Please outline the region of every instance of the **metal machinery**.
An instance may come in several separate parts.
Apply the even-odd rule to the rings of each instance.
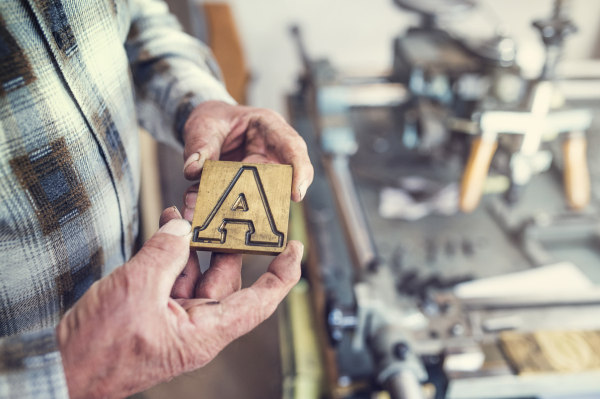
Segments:
[[[599,130],[592,117],[598,99],[575,88],[582,82],[555,73],[564,37],[576,29],[567,17],[567,2],[557,0],[552,17],[535,23],[547,48],[546,66],[540,78],[530,81],[523,79],[515,63],[516,45],[504,34],[479,43],[464,41],[440,27],[439,18],[467,12],[476,5],[468,0],[394,0],[401,8],[421,14],[421,25],[395,40],[393,72],[388,76],[354,77],[341,74],[326,60],[311,60],[303,47],[298,27],[293,30],[305,68],[298,93],[289,97],[289,114],[293,125],[306,140],[315,171],[315,180],[303,202],[310,248],[306,272],[312,291],[327,373],[328,396],[336,398],[374,398],[375,392],[386,391],[392,399],[443,398],[522,398],[600,394],[600,371],[519,375],[498,344],[501,331],[536,331],[540,329],[600,330],[600,290],[572,294],[540,294],[495,298],[459,298],[452,290],[459,282],[520,271],[565,260],[573,262],[595,283],[600,284],[600,218],[592,189],[600,176],[599,164],[586,164],[586,133],[591,151],[600,149]],[[450,215],[430,215],[415,221],[383,219],[378,212],[378,193],[383,186],[397,186],[400,178],[417,175],[441,184],[462,182],[458,203],[464,212]],[[597,85],[599,76],[586,76],[584,86]]]

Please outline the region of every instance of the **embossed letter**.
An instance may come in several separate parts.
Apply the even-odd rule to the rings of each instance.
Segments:
[[[277,229],[257,168],[253,166],[242,166],[215,205],[202,225],[195,228],[192,241],[200,243],[225,244],[228,239],[228,228],[238,234],[240,229],[235,229],[236,225],[241,225],[245,227],[245,245],[250,246],[275,247],[283,247],[284,234]]]

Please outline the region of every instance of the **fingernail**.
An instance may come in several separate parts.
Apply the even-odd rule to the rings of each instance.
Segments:
[[[299,190],[300,194],[300,199],[301,201],[304,197],[306,193],[308,186],[308,181],[305,181],[301,183],[298,190]]]
[[[182,237],[190,234],[192,229],[190,224],[187,220],[183,219],[173,219],[160,228],[158,232],[165,233],[173,235]]]
[[[186,194],[185,203],[186,207],[194,209],[197,199],[198,195],[197,192],[190,192]]]
[[[207,156],[206,152],[202,151],[200,151],[200,153],[198,161],[198,168],[201,169],[202,169],[205,162],[207,158]]]
[[[196,162],[197,162],[199,171],[203,166],[207,158],[206,151],[200,151],[191,155],[187,160],[184,165],[183,171],[185,172],[186,169],[192,164]]]
[[[298,240],[294,241],[297,242],[300,246],[302,254],[304,251],[304,244],[300,241],[296,241]]]
[[[190,165],[194,162],[198,161],[200,157],[200,155],[197,151],[196,153],[192,154],[186,161],[183,168],[184,173],[185,171],[188,167]]]
[[[179,218],[183,217],[182,216],[177,207],[175,206],[173,206],[171,207],[178,217]]]
[[[194,210],[193,208],[186,208],[184,211],[184,219],[191,222],[193,220]]]

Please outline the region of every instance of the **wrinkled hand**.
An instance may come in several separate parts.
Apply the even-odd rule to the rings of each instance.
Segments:
[[[162,222],[166,222],[131,260],[91,286],[73,308],[66,313],[56,329],[69,391],[70,398],[119,398],[135,393],[180,374],[203,366],[231,341],[251,330],[275,311],[277,305],[299,279],[302,245],[295,241],[289,241],[286,250],[273,260],[267,272],[250,288],[240,290],[239,270],[241,259],[231,256],[216,255],[211,262],[211,268],[201,277],[195,256],[190,256],[189,245],[191,234],[191,225],[170,208],[163,213]],[[181,275],[186,263],[196,262],[197,276]]]
[[[313,168],[308,157],[306,144],[296,131],[278,114],[271,110],[242,106],[235,106],[216,101],[207,101],[196,107],[192,112],[184,128],[183,137],[185,144],[184,157],[185,161],[184,174],[188,180],[198,180],[204,163],[207,159],[214,160],[242,161],[252,163],[276,163],[293,165],[293,173],[291,199],[297,202],[303,198],[313,179]],[[186,190],[184,218],[191,221],[197,196],[198,184]]]

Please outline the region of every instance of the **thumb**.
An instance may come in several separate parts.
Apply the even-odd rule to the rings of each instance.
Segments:
[[[198,180],[205,161],[210,160],[218,160],[221,155],[223,146],[226,140],[231,141],[226,147],[236,148],[246,139],[243,133],[247,130],[248,118],[242,116],[248,107],[235,106],[219,101],[206,101],[197,106],[190,115],[185,125],[183,137],[185,145],[184,152],[184,177],[189,180]]]
[[[138,281],[142,282],[146,286],[158,291],[160,297],[168,297],[175,282],[187,263],[190,252],[189,247],[192,231],[190,223],[184,219],[172,219],[161,227],[144,245],[137,254],[128,261],[127,265]]]
[[[183,170],[185,178],[192,181],[200,179],[200,173],[206,160],[218,160],[220,156],[223,143],[231,128],[227,120],[224,118],[220,120],[214,117],[198,117],[194,115],[192,119],[186,125],[184,156],[185,161]]]

